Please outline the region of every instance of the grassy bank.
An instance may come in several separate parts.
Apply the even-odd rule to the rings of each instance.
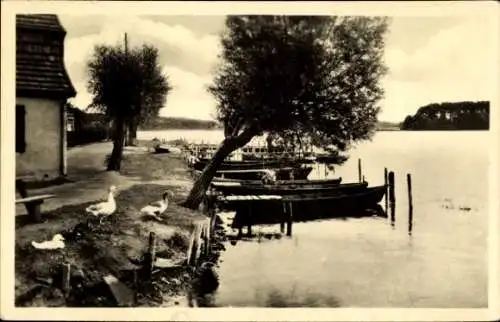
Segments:
[[[103,165],[111,144],[101,143],[69,151],[68,164],[70,182],[38,190],[31,190],[31,194],[44,193],[55,193],[57,197],[53,203],[42,207],[44,221],[40,223],[30,223],[25,216],[16,216],[15,271],[15,284],[16,306],[116,306],[117,302],[103,281],[104,276],[112,274],[137,295],[137,306],[150,306],[167,305],[169,298],[184,297],[190,278],[187,269],[182,265],[158,271],[150,281],[145,282],[141,265],[147,250],[150,231],[157,235],[157,256],[180,264],[185,258],[191,232],[196,222],[205,218],[202,214],[183,208],[178,205],[185,197],[190,188],[191,178],[187,167],[179,155],[156,155],[140,148],[126,151],[121,172],[112,174],[104,172]],[[86,215],[84,210],[88,205],[106,198],[109,183],[117,186],[117,211],[100,225]],[[138,210],[150,202],[158,200],[166,189],[175,193],[161,222],[143,217]],[[65,237],[65,248],[56,250],[40,250],[33,247],[30,242],[49,240],[58,233]],[[63,297],[61,267],[63,263],[71,263],[71,292]],[[134,283],[133,271],[137,272],[139,283]],[[171,305],[183,305],[179,301],[173,300]],[[82,160],[93,160],[83,165]]]

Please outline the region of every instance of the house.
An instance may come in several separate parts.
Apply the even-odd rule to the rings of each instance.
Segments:
[[[16,176],[38,179],[52,179],[66,174],[66,120],[65,105],[68,98],[76,96],[76,92],[69,78],[64,65],[64,41],[66,32],[56,15],[40,14],[16,15],[16,133]]]
[[[106,115],[98,113],[87,113],[75,107],[68,103],[66,106],[66,117],[67,147],[103,141],[108,139],[110,136],[110,122]]]

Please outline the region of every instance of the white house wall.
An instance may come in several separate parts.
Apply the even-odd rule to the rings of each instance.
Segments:
[[[61,114],[59,102],[54,100],[44,99],[22,98],[16,98],[16,105],[24,105],[26,113],[26,131],[25,135],[26,145],[26,149],[24,153],[16,153],[16,176],[29,176],[38,179],[50,179],[59,176],[61,163]]]

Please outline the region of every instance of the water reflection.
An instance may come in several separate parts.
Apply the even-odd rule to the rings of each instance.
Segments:
[[[350,158],[343,166],[336,168],[328,177],[341,177],[347,182],[357,178],[358,158],[363,160],[363,173],[370,186],[384,184],[384,167],[395,173],[396,209],[392,226],[390,218],[369,216],[360,218],[321,219],[309,222],[293,223],[293,237],[281,236],[279,224],[253,227],[254,238],[244,237],[231,246],[228,240],[226,250],[222,253],[219,274],[221,278],[218,290],[212,295],[213,305],[238,307],[290,306],[395,307],[445,308],[478,308],[487,306],[487,275],[488,199],[488,144],[488,132],[465,132],[378,132],[373,141],[361,144],[350,152]],[[411,173],[413,181],[413,234],[408,236],[408,210],[406,173]],[[309,179],[324,177],[324,169],[315,169]],[[226,227],[232,234],[238,232]]]
[[[293,236],[288,237],[281,234],[279,225],[254,226],[252,237],[244,235],[222,253],[219,274],[221,278],[219,289],[210,297],[210,306],[260,307],[336,307],[340,306],[375,307],[451,307],[461,304],[476,307],[485,306],[486,282],[481,278],[484,262],[469,263],[470,252],[458,251],[456,247],[472,246],[461,243],[449,244],[449,237],[445,233],[439,239],[424,232],[409,237],[405,230],[394,230],[382,209],[378,208],[382,215],[358,218],[326,219],[294,224]],[[465,292],[456,292],[453,285],[464,285],[471,287]],[[468,293],[472,288],[481,297],[477,298]],[[233,238],[237,237],[237,230],[233,230]]]
[[[340,307],[340,300],[335,297],[309,291],[304,291],[298,292],[295,283],[290,292],[286,292],[273,288],[267,291],[267,298],[265,301],[265,307],[273,307],[277,308],[292,307]]]

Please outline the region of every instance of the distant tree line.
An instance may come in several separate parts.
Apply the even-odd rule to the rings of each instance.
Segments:
[[[69,116],[68,121],[73,123],[73,125],[70,131],[67,131],[67,146],[69,147],[102,141],[108,139],[111,134],[111,128],[109,119],[105,115],[96,113],[87,113],[77,108],[70,103],[66,103],[66,110]]]
[[[483,101],[475,102],[467,101],[462,102],[453,102],[435,103],[420,107],[415,115],[408,115],[401,125],[401,130],[489,130],[489,101]]]
[[[391,131],[398,130],[400,129],[400,125],[399,123],[395,123],[384,121],[378,121],[376,127],[377,131]]]
[[[193,119],[178,117],[158,117],[153,119],[149,122],[139,127],[140,130],[160,130],[183,129],[194,129],[207,130],[216,129],[220,127],[216,121],[202,120]]]

